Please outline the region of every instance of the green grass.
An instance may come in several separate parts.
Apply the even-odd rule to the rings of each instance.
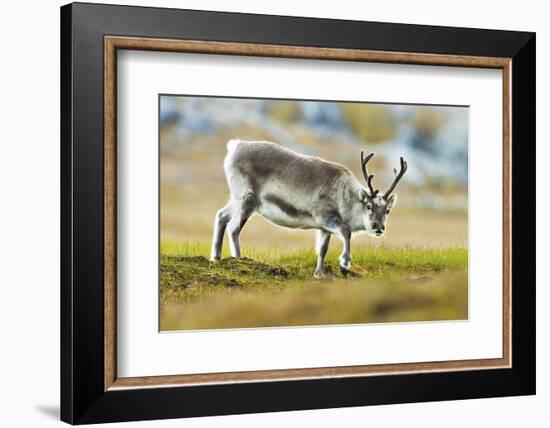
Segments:
[[[383,247],[353,246],[352,262],[353,266],[353,271],[363,276],[380,279],[386,279],[408,273],[435,273],[449,270],[467,268],[468,260],[468,253],[465,248],[459,247],[439,249],[404,247],[399,248]],[[257,249],[244,247],[242,251],[244,257],[252,259],[258,262],[282,266],[289,269],[296,275],[311,276],[315,264],[316,256],[313,249],[292,250],[278,249]],[[178,243],[170,241],[166,241],[161,244],[161,253],[164,260],[168,261],[170,256],[189,257],[208,257],[210,249],[209,245],[200,243]],[[338,252],[332,249],[327,255],[327,265],[337,267]],[[229,258],[228,252],[224,251],[223,258]]]
[[[460,248],[435,249],[421,248],[388,248],[354,247],[352,265],[353,275],[344,278],[339,272],[337,251],[328,252],[326,266],[327,278],[319,280],[312,277],[316,257],[313,250],[272,250],[243,248],[243,259],[232,259],[226,253],[221,261],[212,263],[207,259],[209,246],[199,243],[185,243],[163,242],[161,246],[161,284],[160,288],[161,310],[161,330],[280,326],[399,321],[417,321],[467,318],[467,250]]]

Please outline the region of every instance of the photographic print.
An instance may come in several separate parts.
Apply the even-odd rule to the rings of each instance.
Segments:
[[[468,107],[314,100],[268,99],[161,94],[159,100],[160,200],[160,331],[459,320],[468,318]]]
[[[535,282],[535,33],[233,13],[77,3],[61,7],[61,171],[60,356],[61,420],[75,424],[115,422],[446,400],[531,395],[536,392]]]

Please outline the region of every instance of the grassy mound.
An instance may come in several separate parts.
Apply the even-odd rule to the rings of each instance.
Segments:
[[[163,244],[160,265],[161,330],[253,327],[426,320],[467,319],[467,250],[460,248],[439,249],[389,248],[357,248],[353,255],[352,268],[356,276],[345,278],[340,275],[337,263],[338,253],[328,253],[326,267],[327,279],[319,280],[312,277],[316,256],[311,250],[284,252],[265,250],[248,250],[245,257],[237,259],[227,257],[217,262],[211,262],[205,257],[209,248],[200,244]]]

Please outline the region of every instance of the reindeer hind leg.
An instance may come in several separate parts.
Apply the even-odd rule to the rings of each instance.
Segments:
[[[230,203],[223,208],[219,210],[216,214],[214,225],[213,239],[210,260],[217,260],[221,259],[222,248],[224,235],[227,225],[231,219],[231,214],[232,208]]]
[[[242,230],[247,221],[256,209],[257,205],[256,200],[252,193],[248,193],[237,203],[233,204],[233,210],[231,219],[228,225],[228,230],[231,255],[237,258],[241,257],[240,250],[240,243],[239,238]]]
[[[317,260],[316,269],[313,276],[320,279],[325,277],[324,268],[324,262],[328,249],[331,237],[331,233],[320,229],[317,233],[317,240],[316,244]]]

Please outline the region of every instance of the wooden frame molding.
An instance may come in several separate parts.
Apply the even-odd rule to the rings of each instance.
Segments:
[[[512,62],[510,58],[411,53],[261,44],[105,36],[104,41],[104,330],[104,390],[209,384],[317,378],[355,377],[375,375],[505,368],[511,367],[512,320],[511,315],[511,244],[512,206],[511,202],[512,170],[511,160]],[[253,56],[411,64],[502,69],[503,81],[503,313],[503,358],[449,361],[296,369],[182,375],[118,378],[116,364],[116,195],[117,182],[116,159],[116,111],[117,49]]]

